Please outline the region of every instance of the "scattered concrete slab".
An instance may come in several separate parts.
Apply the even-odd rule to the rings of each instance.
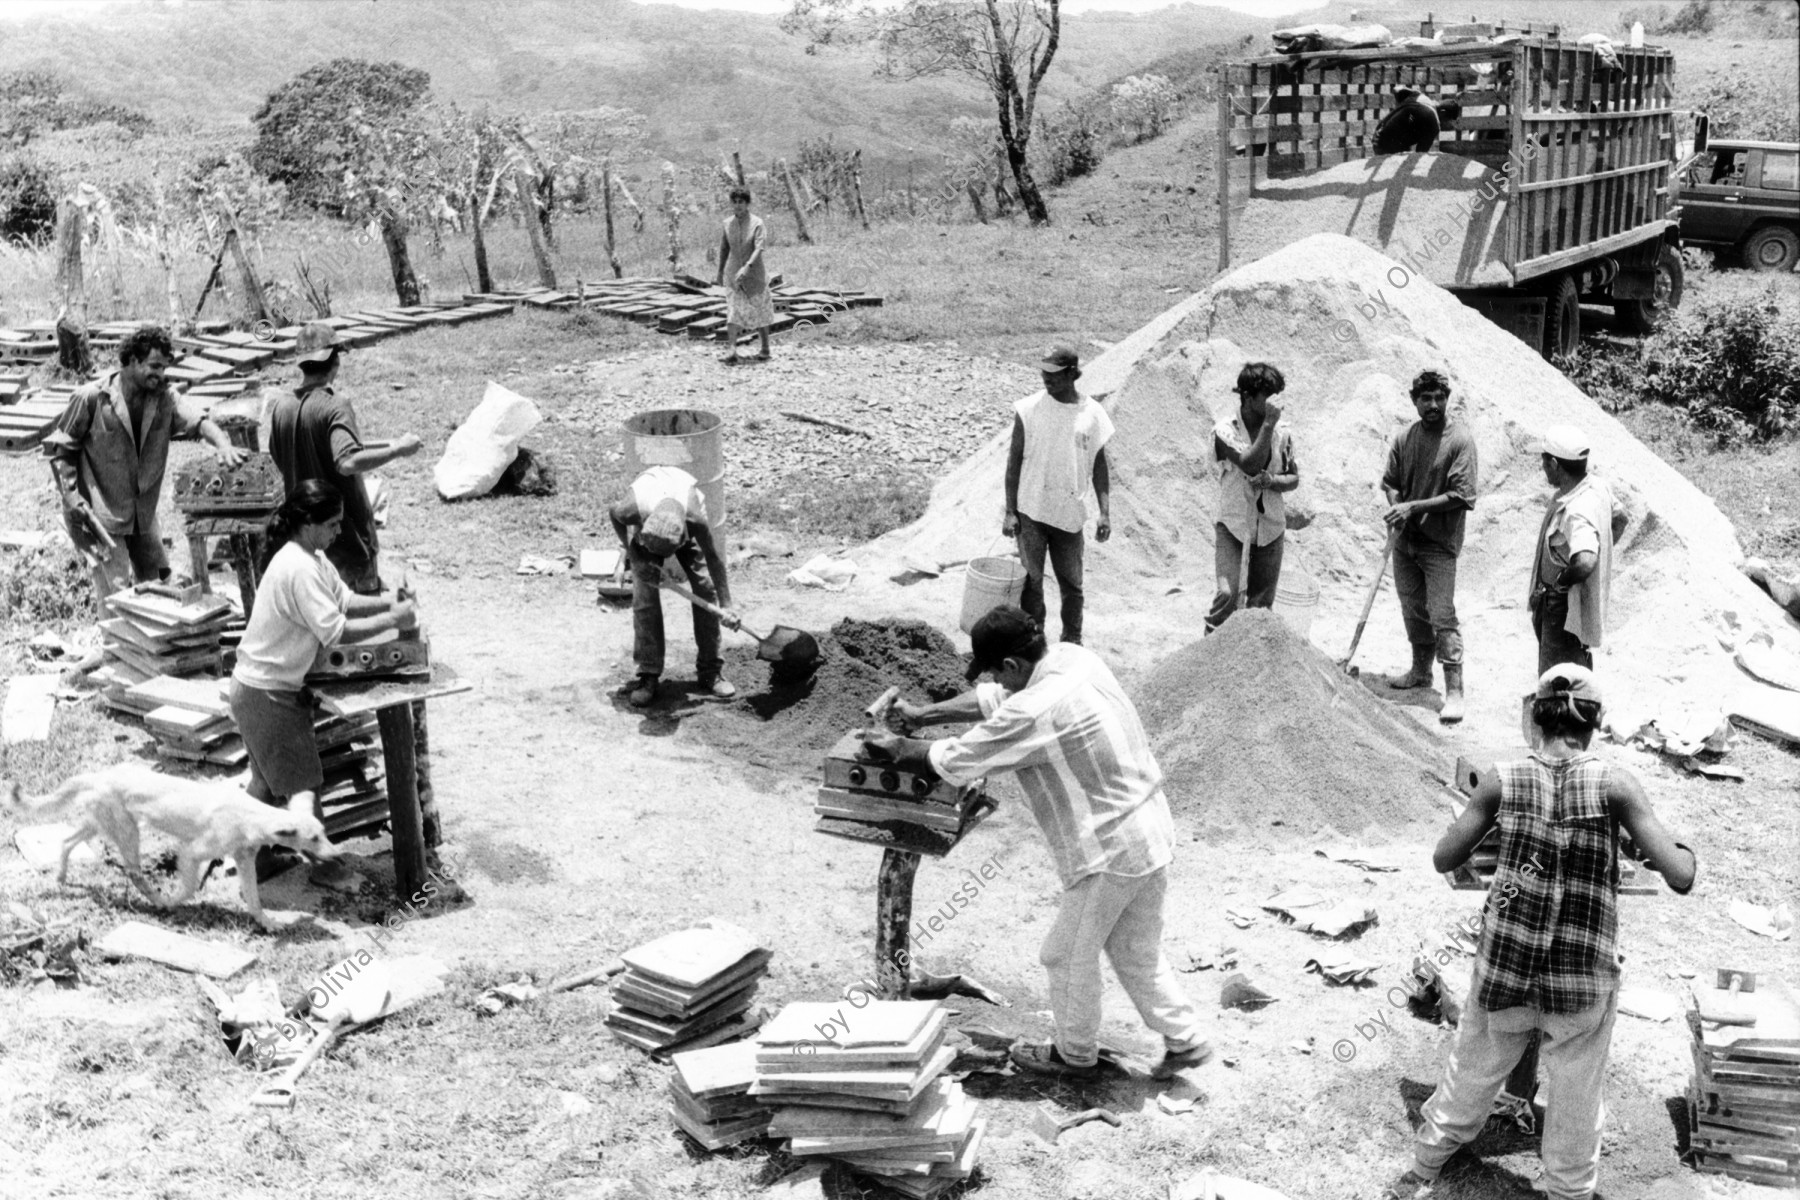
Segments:
[[[8,744],[47,741],[50,735],[56,704],[54,693],[60,686],[59,676],[52,674],[14,676],[8,681],[4,705],[0,710],[0,737]]]

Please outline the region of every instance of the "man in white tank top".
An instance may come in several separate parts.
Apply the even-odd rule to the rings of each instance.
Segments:
[[[1110,482],[1104,447],[1113,434],[1113,425],[1103,407],[1074,388],[1080,374],[1078,354],[1068,347],[1055,347],[1040,364],[1045,390],[1017,403],[1006,470],[1003,534],[1015,537],[1027,576],[1019,606],[1043,626],[1046,615],[1043,581],[1046,556],[1055,573],[1061,597],[1061,641],[1079,644],[1082,640],[1084,528],[1088,515],[1087,496],[1091,484],[1098,511],[1096,541],[1105,542],[1110,536]]]
[[[674,557],[686,575],[694,596],[729,610],[731,604],[728,576],[714,537],[696,478],[673,465],[649,467],[633,482],[626,497],[612,507],[609,517],[633,568],[634,656],[638,673],[627,695],[632,706],[647,707],[655,698],[665,656],[660,579],[665,560]],[[700,692],[713,698],[729,699],[737,690],[722,674],[720,616],[696,605],[692,609],[697,653],[697,673]]]

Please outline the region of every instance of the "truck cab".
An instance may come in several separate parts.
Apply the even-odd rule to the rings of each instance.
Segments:
[[[1740,263],[1755,271],[1790,272],[1800,261],[1800,144],[1716,138],[1681,162],[1676,174],[1675,190],[1680,210],[1680,229],[1683,242],[1713,249],[1725,263]]]

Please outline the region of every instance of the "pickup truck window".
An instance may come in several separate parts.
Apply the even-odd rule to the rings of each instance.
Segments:
[[[1762,165],[1762,184],[1764,188],[1792,191],[1800,190],[1800,153],[1785,153],[1765,150]]]
[[[1713,185],[1727,186],[1740,185],[1743,181],[1746,165],[1746,156],[1737,150],[1724,150],[1713,153],[1710,171],[1706,176],[1707,182]]]

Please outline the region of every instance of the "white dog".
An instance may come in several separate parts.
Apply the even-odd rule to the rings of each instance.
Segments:
[[[262,804],[232,784],[184,779],[160,774],[140,764],[124,763],[71,777],[52,793],[34,801],[23,801],[16,780],[6,786],[7,802],[45,817],[70,817],[77,827],[63,845],[57,881],[66,884],[70,857],[74,849],[98,834],[117,851],[132,882],[153,902],[171,909],[189,900],[199,888],[203,873],[216,858],[235,861],[246,908],[266,930],[279,926],[261,907],[255,861],[259,848],[277,843],[324,860],[338,856],[319,820],[310,814]],[[139,854],[139,821],[178,840],[178,891],[167,898],[145,877]]]

